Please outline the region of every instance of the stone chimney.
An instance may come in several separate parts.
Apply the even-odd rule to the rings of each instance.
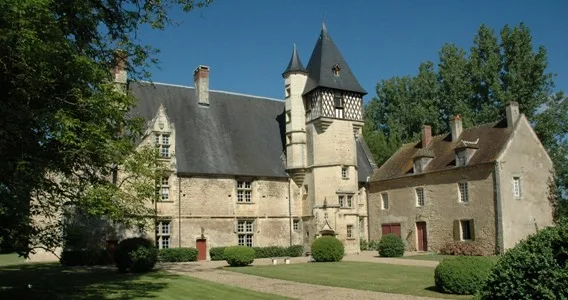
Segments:
[[[205,106],[209,106],[209,76],[210,68],[207,66],[199,65],[194,72],[194,80],[195,92],[197,100],[199,105]]]
[[[513,127],[520,115],[518,103],[514,101],[510,101],[505,105],[507,122],[507,127]]]
[[[460,115],[456,115],[453,119],[450,120],[451,133],[452,137],[452,141],[456,141],[459,137],[461,134],[463,130],[462,121]]]
[[[431,126],[427,125],[423,125],[422,127],[421,134],[421,138],[422,148],[426,148],[430,143],[432,139]]]
[[[122,50],[116,50],[114,54],[114,59],[113,63],[114,67],[113,72],[113,80],[115,83],[122,84],[126,84],[127,82],[127,59],[128,57],[126,52]]]

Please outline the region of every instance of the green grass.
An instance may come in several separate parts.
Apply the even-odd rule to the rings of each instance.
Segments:
[[[5,266],[19,264],[23,264],[25,261],[26,260],[22,257],[18,256],[18,254],[14,253],[11,253],[7,254],[0,254],[0,266]]]
[[[106,269],[100,268],[77,267],[71,268],[63,267],[57,264],[31,264],[0,267],[0,299],[93,299],[138,299],[143,298],[166,299],[286,299],[275,295],[265,294],[197,279],[187,276],[177,275],[159,271],[145,274],[123,274],[110,267]],[[27,288],[29,283],[32,288]]]
[[[328,286],[332,286],[399,294],[444,298],[467,299],[472,297],[443,294],[436,291],[434,281],[434,268],[374,263],[348,262],[339,262],[337,263],[314,263],[271,266],[259,266],[239,268],[224,268],[226,270],[265,277],[300,282]]]

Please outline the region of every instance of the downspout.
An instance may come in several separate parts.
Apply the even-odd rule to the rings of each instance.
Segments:
[[[292,191],[291,193],[292,183],[292,178],[289,178],[289,189],[288,193],[289,205],[289,243],[291,247],[292,245],[292,220],[291,203],[291,197]]]
[[[370,188],[369,175],[366,179],[365,187],[366,187],[365,195],[367,214],[367,228],[366,241],[369,242],[370,242],[371,227],[370,216],[371,218],[370,210],[369,197],[368,197],[370,193]]]
[[[496,253],[500,254],[504,253],[503,228],[502,203],[501,195],[500,176],[500,165],[499,161],[496,161],[494,167],[494,177],[495,199],[495,203],[496,225]]]
[[[179,175],[180,174],[177,174],[178,184],[178,235],[179,233],[178,242],[178,247],[181,248],[181,240],[182,236],[181,231],[181,179]]]

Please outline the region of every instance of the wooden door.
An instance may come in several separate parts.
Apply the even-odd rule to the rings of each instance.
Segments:
[[[207,252],[206,241],[205,239],[198,239],[196,242],[196,247],[198,251],[198,260],[206,260],[207,256]]]
[[[401,228],[400,223],[391,223],[389,224],[381,224],[382,234],[384,236],[392,233],[400,237],[401,235]]]
[[[420,251],[428,251],[427,239],[426,222],[418,222],[416,223],[417,241],[417,250]]]

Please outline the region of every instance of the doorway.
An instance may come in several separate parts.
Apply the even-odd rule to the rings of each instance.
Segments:
[[[207,258],[207,254],[206,239],[198,239],[196,242],[196,247],[198,251],[198,260],[206,260]]]
[[[416,222],[417,242],[417,250],[420,251],[428,251],[427,237],[426,222]]]

